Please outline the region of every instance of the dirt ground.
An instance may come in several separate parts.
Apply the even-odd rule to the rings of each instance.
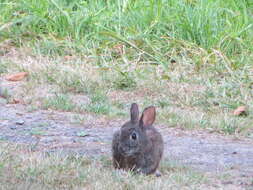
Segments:
[[[78,115],[73,113],[42,110],[38,110],[34,111],[28,110],[26,106],[19,104],[0,104],[0,139],[6,141],[25,144],[29,145],[33,151],[60,152],[66,154],[75,153],[87,156],[99,156],[104,155],[109,156],[111,153],[111,145],[112,135],[124,122],[124,120],[110,120],[87,114],[82,124],[74,122],[73,118],[78,117]],[[253,188],[252,179],[253,181],[253,143],[251,139],[240,139],[233,137],[228,137],[217,134],[213,134],[202,131],[188,131],[181,129],[171,128],[157,124],[156,126],[162,134],[165,142],[165,153],[164,158],[204,172],[221,175],[229,175],[235,177],[233,181],[227,181],[224,183],[235,183],[241,185],[245,185],[250,188]]]

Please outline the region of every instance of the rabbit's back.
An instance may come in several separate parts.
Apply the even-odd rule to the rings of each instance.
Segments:
[[[154,173],[157,169],[161,160],[163,153],[164,145],[163,141],[162,136],[153,126],[150,126],[146,131],[148,142],[145,148],[142,164],[142,165],[138,167],[142,168],[142,173],[149,174],[150,174]]]
[[[156,130],[153,126],[151,126],[146,130],[146,134],[149,142],[151,142],[151,148],[150,146],[151,151],[157,152],[160,158],[161,157],[162,157],[164,146],[163,138],[162,137],[161,133]]]

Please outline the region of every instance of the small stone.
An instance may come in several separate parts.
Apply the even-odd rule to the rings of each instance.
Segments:
[[[17,123],[15,124],[20,125],[22,125],[26,122],[23,120],[19,120],[15,122]]]
[[[14,130],[18,128],[16,126],[12,126],[11,125],[10,129]]]
[[[79,137],[83,137],[90,136],[89,134],[83,131],[79,132],[78,131],[76,135]]]
[[[161,171],[156,171],[155,174],[156,177],[161,177],[162,176],[160,172]]]

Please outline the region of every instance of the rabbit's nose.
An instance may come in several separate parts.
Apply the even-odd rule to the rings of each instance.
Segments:
[[[124,154],[128,154],[130,150],[130,148],[126,146],[119,146],[119,151]]]
[[[123,146],[119,146],[119,151],[123,153],[125,152],[125,151]]]

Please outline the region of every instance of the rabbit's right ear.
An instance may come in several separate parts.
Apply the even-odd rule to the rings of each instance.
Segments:
[[[150,106],[150,107],[145,108],[140,119],[140,127],[145,127],[150,126],[154,123],[156,115],[155,107],[154,106]]]
[[[139,112],[138,105],[135,103],[134,102],[131,106],[130,112],[131,118],[131,122],[133,123],[137,123],[139,120]]]

